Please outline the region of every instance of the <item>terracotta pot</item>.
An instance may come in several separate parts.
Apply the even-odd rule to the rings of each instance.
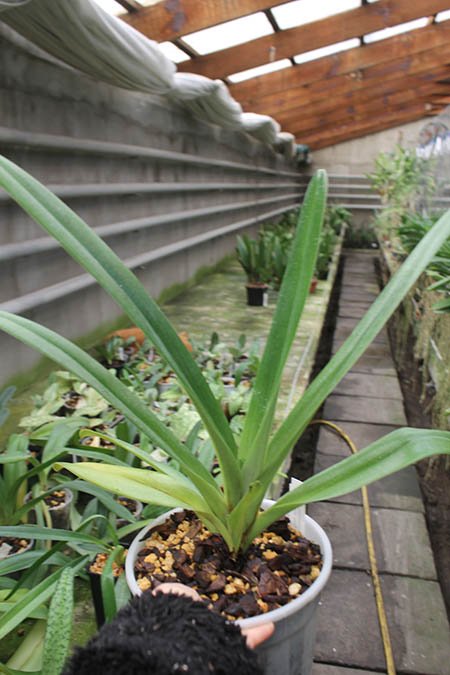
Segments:
[[[313,278],[310,283],[309,292],[310,293],[312,294],[315,293],[316,289],[317,289],[318,279],[314,277]]]
[[[320,574],[310,587],[299,597],[293,600],[286,605],[265,614],[237,621],[242,628],[254,627],[271,621],[275,623],[275,630],[271,638],[257,648],[257,652],[266,675],[310,675],[313,663],[317,608],[321,592],[327,583],[331,572],[332,564],[332,551],[330,542],[324,531],[312,518],[305,516],[303,521],[301,508],[289,513],[290,521],[304,536],[320,546],[323,559],[323,564]],[[139,533],[133,541],[126,557],[125,570],[127,583],[133,595],[140,595],[142,592],[137,583],[134,572],[134,566],[139,550],[144,546],[146,537],[152,528],[164,522],[170,514],[183,509],[175,509],[156,519]],[[265,499],[262,506],[268,508],[273,502]]]

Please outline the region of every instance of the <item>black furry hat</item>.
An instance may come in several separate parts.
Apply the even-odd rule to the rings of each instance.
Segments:
[[[175,673],[189,673],[193,675],[262,675],[255,653],[248,648],[239,628],[218,615],[208,610],[205,605],[184,596],[160,593],[154,596],[147,592],[120,610],[113,622],[103,626],[97,635],[93,637],[85,647],[76,649],[62,675],[171,675]]]

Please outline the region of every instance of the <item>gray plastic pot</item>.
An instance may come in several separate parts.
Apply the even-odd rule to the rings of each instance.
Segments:
[[[323,565],[320,574],[311,586],[301,596],[282,607],[262,615],[236,621],[243,628],[254,627],[271,621],[275,623],[274,635],[256,649],[266,675],[310,675],[313,663],[317,608],[321,592],[328,581],[332,566],[332,551],[330,542],[324,531],[312,518],[302,515],[302,510],[298,509],[289,514],[290,521],[304,536],[320,546],[323,559]],[[126,559],[125,569],[127,583],[133,595],[141,595],[142,592],[137,583],[134,572],[134,565],[139,551],[144,546],[146,537],[152,528],[164,522],[170,514],[180,510],[176,509],[157,518],[137,535],[130,546]],[[263,504],[266,508],[274,502],[265,499]]]
[[[56,506],[50,506],[48,509],[51,519],[53,527],[59,529],[70,529],[70,510],[73,499],[73,494],[71,490],[61,485],[55,486],[55,491],[64,491],[64,502]],[[30,491],[25,497],[25,502],[30,501],[33,497]],[[36,523],[35,514],[31,513],[29,520],[32,523]]]

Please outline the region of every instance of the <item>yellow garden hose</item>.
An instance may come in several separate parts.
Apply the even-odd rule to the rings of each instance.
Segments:
[[[371,574],[373,582],[377,611],[386,663],[387,671],[387,675],[396,675],[395,667],[391,643],[379,576],[374,543],[370,507],[367,488],[364,485],[361,489],[367,543]],[[315,419],[309,424],[314,425],[323,425],[329,428],[343,439],[350,449],[355,455],[358,451],[351,438],[335,423],[320,419]]]

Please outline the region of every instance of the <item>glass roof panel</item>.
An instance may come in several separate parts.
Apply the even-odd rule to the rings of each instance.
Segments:
[[[381,40],[413,30],[425,27],[429,21],[428,17],[424,17],[404,23],[364,35],[363,40],[367,44]]]
[[[167,41],[157,44],[161,50],[169,59],[175,63],[180,63],[186,61],[191,59],[184,51],[180,49],[174,44]]]
[[[354,38],[333,44],[325,47],[310,51],[294,56],[294,60],[296,64],[304,63],[330,55],[360,46],[361,42],[359,38]]]
[[[124,7],[114,0],[94,0],[100,7],[108,13],[113,15],[117,15],[127,13]]]
[[[437,14],[435,18],[435,21],[439,23],[440,22],[445,21],[450,19],[450,10],[446,10]]]
[[[201,55],[207,54],[252,40],[273,33],[273,28],[264,13],[260,12],[254,14],[227,22],[183,36],[183,41]]]
[[[278,61],[277,61],[250,69],[236,73],[231,75],[227,78],[230,82],[235,83],[240,82],[245,80],[292,66],[292,62],[288,59],[283,59]]]
[[[294,1],[272,8],[271,11],[280,29],[286,29],[316,21],[327,17],[336,14],[361,6],[361,0],[294,0]]]

